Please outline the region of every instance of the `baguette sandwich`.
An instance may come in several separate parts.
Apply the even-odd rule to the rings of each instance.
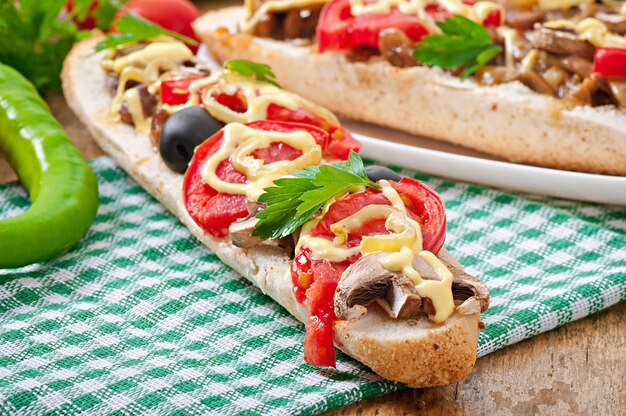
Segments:
[[[511,161],[554,168],[626,176],[626,7],[623,2],[582,0],[507,0],[493,1],[453,0],[246,0],[244,7],[232,7],[208,13],[194,22],[195,30],[218,61],[243,58],[270,64],[284,87],[317,102],[342,116],[431,137],[490,154]]]
[[[450,384],[467,376],[475,362],[481,310],[486,310],[490,298],[486,286],[467,274],[443,246],[445,235],[445,210],[439,196],[424,184],[380,167],[366,170],[356,152],[360,146],[330,111],[279,88],[268,67],[246,61],[230,61],[221,71],[210,73],[182,42],[160,38],[94,53],[99,37],[77,43],[65,61],[62,77],[66,100],[100,146],[218,257],[306,324],[305,359],[315,365],[334,366],[335,346],[385,378],[420,387]],[[312,192],[305,207],[301,186]]]

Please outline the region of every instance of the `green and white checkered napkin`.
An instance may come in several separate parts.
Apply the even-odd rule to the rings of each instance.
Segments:
[[[313,368],[302,360],[303,326],[278,305],[224,265],[194,239],[181,224],[106,157],[92,162],[100,180],[100,212],[87,237],[68,254],[50,263],[11,271],[0,271],[0,414],[199,414],[314,413],[403,388],[399,385],[381,380],[364,367],[340,353],[337,370]],[[418,176],[439,190],[448,208],[448,247],[469,270],[489,285],[493,301],[484,316],[486,326],[479,339],[479,356],[603,309],[626,298],[626,211],[593,205],[514,195],[470,185]],[[15,215],[27,208],[27,195],[17,184],[0,187],[0,212],[3,218]]]

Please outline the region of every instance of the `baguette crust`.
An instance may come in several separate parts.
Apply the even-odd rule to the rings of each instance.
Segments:
[[[244,15],[242,7],[232,7],[206,14],[194,23],[194,28],[215,57],[220,61],[236,58],[243,58],[270,64],[282,86],[351,119],[369,122],[419,135],[429,136],[516,162],[555,168],[616,175],[626,175],[626,111],[610,107],[579,106],[570,108],[561,100],[533,92],[518,82],[489,87],[480,86],[471,80],[462,80],[446,73],[438,68],[418,67],[400,69],[377,57],[365,63],[351,62],[340,52],[311,53],[311,47],[253,37],[246,34],[236,34],[236,24]]]
[[[65,97],[68,103],[105,152],[109,153],[127,172],[179,219],[193,234],[225,263],[241,274],[284,307],[303,323],[308,315],[306,309],[295,301],[289,271],[290,259],[282,251],[269,247],[258,247],[246,250],[235,247],[227,241],[216,239],[204,233],[194,222],[185,210],[182,199],[182,175],[175,174],[166,167],[147,135],[135,132],[130,126],[111,121],[108,116],[111,101],[104,86],[105,75],[100,66],[102,54],[92,54],[98,38],[89,38],[75,45],[65,62],[62,77]],[[335,322],[335,345],[382,376],[415,387],[437,386],[456,382],[469,374],[475,361],[480,318],[480,306],[474,298],[466,302],[442,325],[434,324],[426,318],[399,321],[391,319],[380,309],[374,308],[361,319]]]

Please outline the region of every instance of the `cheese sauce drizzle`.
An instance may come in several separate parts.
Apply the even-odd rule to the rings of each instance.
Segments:
[[[158,83],[161,71],[172,69],[187,61],[191,60],[194,55],[186,45],[180,42],[159,38],[159,40],[149,44],[140,50],[115,59],[106,56],[101,66],[106,70],[114,71],[119,74],[118,86],[110,110],[112,119],[119,120],[119,111],[122,104],[126,100],[135,127],[140,131],[145,132],[149,130],[150,124],[144,114],[139,95],[136,89],[131,88],[125,91],[127,81],[134,81],[147,85]],[[111,54],[116,53],[112,49]]]
[[[577,23],[569,20],[555,20],[544,23],[545,27],[553,29],[563,29],[572,30],[579,34],[580,38],[587,40],[596,47],[615,47],[626,48],[626,37],[611,33],[606,25],[598,19],[592,18],[586,18]]]
[[[386,181],[381,181],[382,191],[392,205],[370,205],[361,209],[354,214],[329,226],[335,237],[332,241],[321,237],[312,237],[308,233],[312,226],[308,223],[303,226],[296,250],[305,247],[311,250],[312,257],[316,259],[340,262],[360,253],[364,255],[381,252],[390,253],[381,259],[381,265],[387,270],[404,274],[415,283],[416,289],[420,296],[430,298],[435,308],[436,314],[430,317],[434,322],[442,323],[453,313],[455,307],[451,290],[453,275],[447,268],[433,253],[423,250],[422,243],[421,227],[407,212],[403,201],[395,189]],[[392,233],[363,237],[359,246],[350,248],[344,247],[350,232],[358,229],[368,220],[386,218],[385,227]],[[423,280],[413,266],[414,256],[419,256],[431,266],[440,280]],[[316,225],[322,216],[310,221]]]
[[[190,102],[185,105],[195,105],[199,104],[198,91],[202,96],[202,102],[207,111],[216,118],[226,123],[238,122],[243,123],[267,118],[267,110],[271,103],[292,110],[304,109],[318,116],[328,123],[339,126],[339,122],[334,114],[327,109],[297,95],[265,82],[224,69],[206,78],[200,79],[193,82],[189,85],[190,97]],[[240,113],[232,110],[216,101],[213,96],[222,93],[231,95],[237,93],[238,90],[246,101],[247,111]]]
[[[434,20],[430,17],[426,11],[426,7],[429,5],[437,4],[451,13],[457,15],[461,15],[477,23],[482,24],[489,15],[495,11],[500,11],[500,16],[502,20],[504,16],[504,7],[492,1],[480,1],[472,5],[465,4],[462,0],[380,0],[373,3],[367,3],[363,0],[350,0],[351,8],[351,12],[353,16],[366,13],[377,13],[388,14],[394,6],[403,13],[408,15],[415,14],[430,33],[439,33],[440,31]]]
[[[219,192],[247,196],[248,200],[257,201],[264,189],[272,185],[275,180],[288,175],[288,171],[300,170],[307,166],[319,164],[322,158],[322,149],[315,141],[312,135],[304,131],[297,131],[289,133],[267,131],[254,129],[239,123],[232,123],[223,128],[223,136],[221,145],[217,152],[210,156],[202,167],[201,175],[204,182]],[[302,152],[299,157],[291,161],[281,161],[265,164],[262,160],[254,158],[252,154],[255,150],[265,148],[275,142],[282,142]],[[248,183],[243,184],[226,182],[217,177],[216,170],[221,162],[229,159],[235,169],[247,177]]]
[[[269,13],[321,6],[328,2],[330,0],[272,0],[264,2],[255,12],[254,7],[254,0],[245,0],[246,17],[245,21],[241,22],[239,27],[242,32],[247,33],[251,33],[261,17]]]

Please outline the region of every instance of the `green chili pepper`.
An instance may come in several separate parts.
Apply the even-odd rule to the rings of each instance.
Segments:
[[[10,67],[0,64],[0,151],[4,153],[30,195],[31,207],[25,212],[12,218],[0,220],[0,268],[14,268],[51,259],[65,251],[82,238],[95,217],[98,203],[97,181],[93,172],[73,145],[62,128],[50,113],[47,106],[32,84],[19,73]]]

